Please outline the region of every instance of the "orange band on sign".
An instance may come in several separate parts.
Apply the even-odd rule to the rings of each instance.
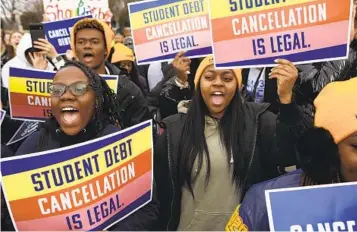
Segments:
[[[14,217],[14,220],[19,221],[24,221],[43,218],[48,217],[60,215],[66,213],[77,211],[82,208],[92,205],[109,195],[114,193],[113,191],[117,191],[122,188],[136,180],[137,178],[151,170],[151,149],[146,151],[142,154],[130,161],[109,172],[103,174],[89,181],[83,183],[79,185],[48,194],[28,198],[19,200],[11,201],[10,204]],[[104,177],[119,170],[123,167],[128,165],[130,163],[134,163],[135,167],[135,177],[132,178],[125,183],[123,183],[112,191],[107,192],[107,193],[87,203],[85,203],[79,207],[74,207],[70,209],[64,210],[46,215],[42,215],[39,205],[38,200],[45,197],[49,202],[46,204],[49,208],[51,204],[50,201],[52,195],[57,199],[61,199],[60,197],[61,193],[70,192],[75,189],[81,189],[82,186],[88,186],[89,184],[99,182],[100,189],[104,189]],[[76,194],[77,201],[84,201],[83,194]],[[73,199],[71,199],[71,204],[73,205]],[[31,214],[30,212],[26,209],[30,209]]]
[[[198,17],[196,15],[195,17],[187,18],[182,19],[178,20],[169,21],[161,24],[157,24],[152,26],[150,26],[143,28],[138,29],[133,31],[134,38],[135,40],[135,44],[137,45],[158,40],[162,40],[164,39],[174,37],[172,36],[179,37],[178,36],[187,34],[189,32],[185,31],[180,33],[175,33],[174,35],[170,35],[154,39],[148,40],[147,35],[146,33],[147,29],[154,29],[159,28],[166,24],[170,24],[182,21],[191,20],[192,20]],[[202,17],[206,19],[207,24],[207,28],[203,28],[199,30],[193,30],[190,32],[195,32],[204,31],[208,30],[210,28],[209,19],[208,15],[202,15]]]
[[[348,16],[350,11],[349,7],[349,3],[347,1],[325,0],[319,0],[309,3],[299,4],[287,7],[284,7],[272,10],[265,10],[257,12],[242,15],[223,18],[212,20],[212,28],[215,28],[215,33],[213,33],[213,41],[216,42],[241,38],[261,35],[274,33],[287,30],[291,30],[326,24],[332,23],[340,21],[349,20]],[[327,20],[321,22],[317,21],[316,23],[303,24],[286,28],[280,29],[282,28],[258,32],[248,33],[238,35],[234,35],[232,27],[232,19],[239,19],[239,22],[242,22],[242,18],[246,18],[249,24],[249,16],[252,16],[261,14],[265,14],[284,11],[285,22],[289,22],[289,11],[294,8],[307,6],[312,5],[320,4],[321,3],[326,3],[327,7]],[[269,23],[267,18],[265,17],[262,21],[264,25],[268,25]]]

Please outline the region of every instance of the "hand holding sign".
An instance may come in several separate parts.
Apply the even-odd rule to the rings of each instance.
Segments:
[[[42,54],[38,52],[32,52],[34,53],[29,53],[29,56],[32,62],[32,64],[34,68],[43,70],[47,69],[48,63],[48,62]]]
[[[190,65],[191,61],[189,58],[185,57],[184,56],[185,52],[179,52],[176,56],[173,62],[173,66],[177,72],[178,74],[178,79],[182,82],[184,83],[187,82],[188,77],[187,72],[191,71],[190,70]]]
[[[280,101],[283,104],[290,104],[292,100],[293,91],[292,91],[295,83],[298,77],[298,71],[294,64],[287,60],[283,59],[278,59],[274,61],[279,65],[272,69],[270,74],[269,72],[269,77],[270,79],[275,78],[277,79],[277,90]]]
[[[54,46],[49,42],[45,39],[39,38],[39,40],[38,41],[34,41],[35,46],[34,47],[40,50],[43,50],[40,53],[47,56],[50,59],[52,59],[58,56],[58,54]]]

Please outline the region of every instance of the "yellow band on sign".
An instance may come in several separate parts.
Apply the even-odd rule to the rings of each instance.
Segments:
[[[107,83],[111,90],[112,89],[117,95],[117,81],[115,80],[106,80]]]
[[[262,0],[258,1],[232,0],[210,0],[210,4],[211,20],[215,19],[228,17],[245,14],[257,12],[264,10],[270,10],[283,7],[306,3],[311,3],[317,0]],[[263,6],[255,6],[255,2],[261,2]],[[246,2],[252,2],[252,5],[246,5]]]
[[[208,0],[187,0],[152,8],[131,14],[131,25],[134,31],[135,30],[152,26],[165,23],[172,21],[204,15],[208,13]]]
[[[45,96],[49,97],[50,96],[49,91],[49,87],[51,86],[53,81],[48,79],[29,78],[17,77],[10,77],[9,84],[9,91],[12,93],[35,94],[33,95]]]
[[[148,127],[134,134],[105,147],[100,149],[73,159],[63,162],[37,169],[3,177],[3,181],[6,188],[8,200],[11,201],[26,198],[42,195],[65,189],[85,182],[101,175],[114,169],[119,165],[123,165],[151,148],[152,144],[150,139],[142,139],[145,138],[151,138],[152,134],[151,127]],[[31,180],[31,175],[59,168],[62,170],[65,165],[71,165],[72,167],[77,164],[78,166],[83,160],[92,159],[95,155],[99,155],[96,159],[98,163],[99,171],[94,173],[89,176],[85,176],[82,178],[58,187],[54,186],[50,188],[46,188],[40,192],[36,192],[33,184]],[[116,149],[116,152],[120,152],[118,146],[121,144],[126,144],[130,141],[131,155],[124,159],[120,162],[109,167],[107,167],[107,161],[104,152],[110,149],[114,155],[113,149]],[[9,184],[11,183],[22,183],[20,184]]]
[[[10,77],[9,84],[9,91],[12,93],[32,94],[34,95],[45,96],[50,97],[49,90],[49,89],[52,84],[53,80],[47,79],[30,78],[20,77]],[[117,80],[113,80],[109,79],[110,80],[106,80],[108,86],[115,92],[113,93],[117,93]]]

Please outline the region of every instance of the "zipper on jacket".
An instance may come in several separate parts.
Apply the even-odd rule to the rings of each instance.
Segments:
[[[167,225],[166,230],[169,231],[169,226],[171,222],[172,218],[172,214],[174,201],[175,197],[175,187],[174,183],[172,170],[171,167],[172,162],[171,157],[170,140],[169,133],[167,133],[168,149],[168,161],[170,177],[173,188],[173,195],[171,203],[170,212],[170,217]]]

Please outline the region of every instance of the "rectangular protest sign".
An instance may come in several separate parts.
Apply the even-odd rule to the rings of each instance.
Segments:
[[[349,46],[350,17],[352,10],[351,0],[291,0],[257,1],[249,0],[245,1],[239,0],[210,0],[210,12],[212,28],[213,51],[217,68],[254,67],[273,66],[275,58],[283,58],[298,64],[330,60],[343,59],[347,57]]]
[[[317,231],[357,231],[357,182],[350,183],[304,187],[271,190],[265,191],[269,219],[270,231],[290,231],[299,232],[306,231],[310,232]]]
[[[44,22],[43,25],[44,31],[46,35],[47,40],[55,47],[58,54],[65,54],[67,50],[71,50],[70,43],[71,45],[70,36],[70,35],[72,28],[76,22],[84,18],[93,18],[91,17],[93,16],[89,15],[87,16],[83,16],[75,17],[70,19],[66,19],[57,21],[49,22]]]
[[[202,57],[212,53],[210,34],[210,27],[208,7],[208,0],[158,0],[156,1],[144,1],[129,4],[129,11],[136,58],[138,64],[145,64],[156,61],[166,61],[174,58],[177,53],[181,51],[187,51],[186,57]]]
[[[5,117],[6,113],[7,112],[1,109],[0,112],[0,125],[1,125]]]
[[[7,204],[11,213],[11,217],[16,229],[20,231],[67,231],[72,230],[91,231],[101,231],[105,230],[134,212],[151,201],[152,197],[153,171],[153,160],[152,153],[153,146],[151,121],[147,121],[131,128],[84,143],[49,151],[4,159],[1,162],[2,183]]]
[[[51,98],[49,93],[49,89],[52,85],[52,81],[56,73],[57,72],[29,69],[23,69],[10,67],[9,90],[10,113],[12,119],[39,121],[43,121],[52,115],[51,108]],[[117,91],[118,75],[101,75],[107,82],[110,88],[116,93]]]
[[[112,14],[109,8],[108,0],[43,0],[44,7],[44,11],[47,17],[51,21],[55,21],[65,19],[69,19],[78,16],[92,15],[94,19],[95,18],[100,19],[106,22],[111,22]]]

